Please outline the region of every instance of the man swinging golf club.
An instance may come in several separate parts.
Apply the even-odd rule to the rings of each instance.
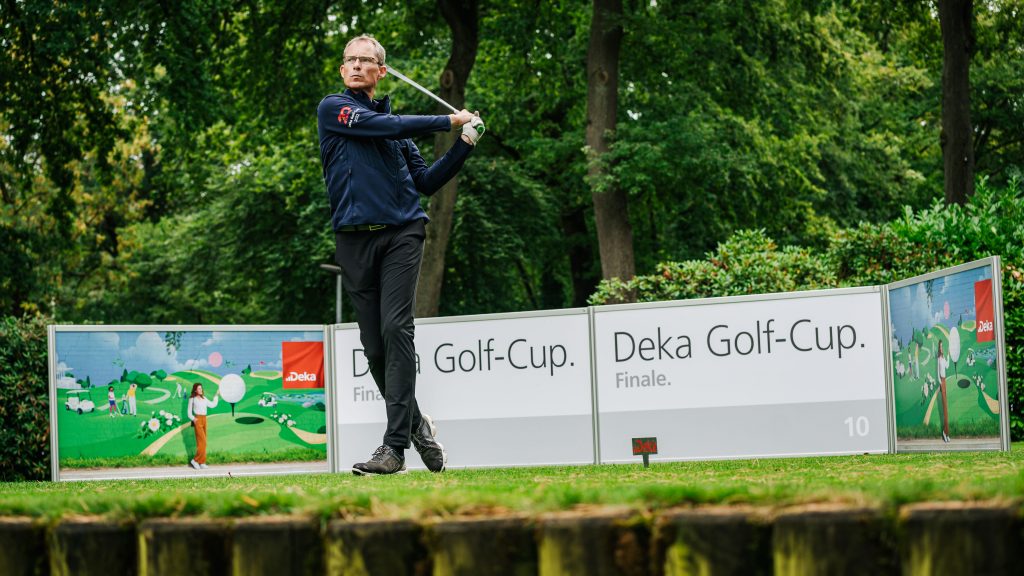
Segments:
[[[389,97],[374,100],[377,84],[387,73],[384,48],[372,37],[364,34],[349,41],[345,48],[340,73],[347,90],[325,97],[318,106],[318,132],[323,172],[330,202],[336,245],[335,260],[342,270],[343,285],[355,307],[360,336],[371,375],[385,400],[388,424],[383,441],[367,462],[353,464],[355,475],[397,474],[406,471],[404,452],[412,442],[429,471],[444,471],[448,454],[435,438],[436,428],[428,415],[421,413],[415,398],[415,359],[413,309],[428,217],[419,204],[419,194],[432,195],[458,172],[484,131],[481,119],[465,109],[449,115],[430,116],[392,115]],[[462,134],[444,156],[428,167],[411,137],[462,127]]]

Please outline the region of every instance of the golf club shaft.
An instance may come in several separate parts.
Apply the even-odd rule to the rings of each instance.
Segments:
[[[457,109],[447,102],[414,81],[399,72],[389,65],[386,71],[397,76],[397,77],[426,95],[432,98],[446,107],[454,113],[459,113]]]

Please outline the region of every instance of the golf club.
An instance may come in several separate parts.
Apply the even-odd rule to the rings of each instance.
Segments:
[[[387,72],[393,74],[416,89],[440,103],[449,109],[454,113],[459,113],[457,109],[447,102],[414,81],[399,72],[389,65],[387,68]]]

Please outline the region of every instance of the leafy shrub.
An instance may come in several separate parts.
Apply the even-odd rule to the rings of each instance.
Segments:
[[[596,305],[630,300],[630,293],[635,292],[636,299],[643,302],[778,292],[835,287],[837,283],[835,271],[824,258],[815,255],[808,249],[789,246],[781,249],[761,230],[739,231],[722,244],[703,261],[668,262],[659,264],[657,273],[650,276],[638,276],[629,281],[615,280],[602,282],[588,301]]]
[[[1011,435],[1016,440],[1024,439],[1024,265],[1004,263],[1003,286],[1003,306],[1004,310],[1007,375],[1008,379]]]
[[[47,352],[47,318],[40,316],[28,316],[23,318],[5,317],[0,320],[0,417],[0,480],[7,481],[50,479],[49,413]]]
[[[785,247],[780,249],[762,230],[737,232],[703,260],[661,263],[654,274],[623,280],[603,281],[588,302],[597,305],[633,300],[642,302],[884,284],[994,255],[1001,256],[1011,431],[1014,440],[1024,439],[1024,194],[1019,180],[1011,180],[1006,188],[994,188],[980,181],[976,193],[965,206],[946,206],[941,200],[916,214],[908,207],[901,218],[881,224],[864,224],[835,232],[826,248],[818,253],[806,248]]]
[[[992,255],[1000,255],[1004,263],[1019,267],[1024,261],[1024,199],[1019,181],[1013,179],[1005,189],[989,187],[984,181],[979,183],[977,192],[965,206],[949,205],[937,200],[931,208],[915,214],[908,208],[902,218],[878,225],[862,224],[857,228],[838,232],[829,249],[829,258],[838,264],[837,273],[843,285],[865,285],[886,283]]]

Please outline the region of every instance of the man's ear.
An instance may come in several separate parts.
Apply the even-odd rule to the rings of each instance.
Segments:
[[[344,64],[341,64],[338,69],[339,75],[342,79],[344,78],[344,74],[343,72],[344,68]]]
[[[379,77],[382,78],[386,76],[387,74],[387,69],[386,65],[383,65],[379,66]]]

